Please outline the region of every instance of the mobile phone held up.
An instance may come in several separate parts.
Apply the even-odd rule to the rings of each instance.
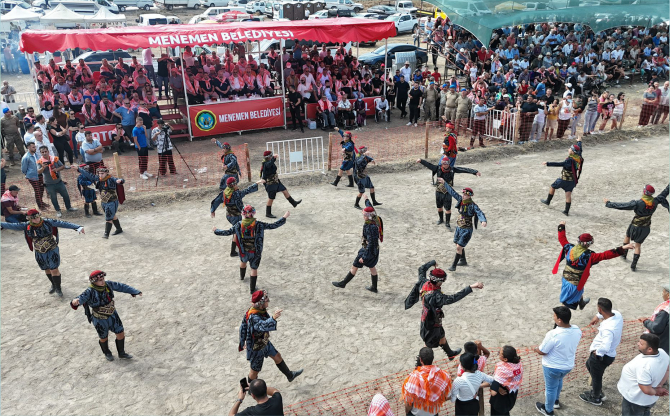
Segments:
[[[240,385],[245,393],[248,390],[249,386],[248,382],[246,378],[246,377],[240,380]]]

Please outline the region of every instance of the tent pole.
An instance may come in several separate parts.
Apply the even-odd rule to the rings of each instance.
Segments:
[[[280,71],[281,80],[279,80],[281,87],[281,92],[283,107],[284,121],[284,125],[285,131],[287,128],[287,117],[285,104],[286,98],[286,89],[284,84],[285,80],[284,75],[284,68],[283,57],[281,54],[277,57],[281,63],[280,66],[281,70]],[[301,125],[302,127],[302,120],[300,120]],[[280,49],[281,47],[281,41],[280,43]],[[281,48],[280,51],[281,53]]]
[[[189,141],[193,140],[192,132],[192,128],[191,124],[189,106],[188,97],[186,85],[186,79],[184,70],[185,66],[185,63],[183,55],[183,49],[180,54],[181,58],[181,67],[182,77],[184,89],[184,97],[187,109],[186,114],[187,123],[189,132]],[[175,100],[175,105],[177,99],[173,93],[173,97]]]
[[[385,41],[385,54],[384,65],[383,76],[385,81],[384,86],[384,95],[386,96],[387,83],[386,80],[386,71],[388,67],[388,38],[386,38]]]
[[[37,90],[37,83],[36,79],[37,75],[35,72],[34,65],[34,59],[33,55],[31,53],[30,55],[26,52],[24,52],[24,55],[28,63],[29,67],[29,71],[31,75],[33,87],[35,95],[35,101],[36,105],[34,106],[38,107],[39,106]],[[33,58],[33,59],[30,59],[29,56]]]

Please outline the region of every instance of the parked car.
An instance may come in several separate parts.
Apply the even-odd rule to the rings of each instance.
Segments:
[[[418,9],[413,5],[412,1],[406,0],[400,0],[395,2],[395,8],[398,13],[408,13],[414,15],[417,13]]]
[[[351,0],[325,0],[326,8],[340,8],[340,9],[344,8],[352,10],[356,13],[358,13],[364,9],[361,3],[355,3]]]
[[[159,14],[142,14],[135,20],[139,26],[144,26],[163,25],[168,24],[168,20],[166,16]]]
[[[383,15],[391,15],[397,13],[397,11],[394,6],[386,5],[379,5],[371,7],[366,11]]]
[[[189,22],[189,24],[198,23],[193,20],[199,20],[195,18],[205,17],[206,19],[210,19],[221,14],[226,13],[230,11],[235,11],[246,12],[245,6],[228,6],[226,7],[210,7],[201,14],[193,17]],[[205,0],[208,1],[216,1],[214,0]],[[201,20],[206,20],[204,19],[198,19]]]
[[[39,14],[44,14],[45,12],[43,8],[39,7],[34,7],[25,2],[21,0],[5,0],[0,3],[0,10],[2,14],[8,13],[10,11],[15,7],[19,7]]]
[[[166,18],[168,22],[168,24],[181,24],[182,22],[180,18],[174,15],[169,15],[171,16],[166,16]]]
[[[355,15],[352,10],[346,9],[333,8],[329,9],[326,9],[318,11],[315,13],[310,15],[308,19],[311,20],[316,19],[320,19],[342,17],[354,17]]]
[[[407,32],[415,32],[418,27],[418,20],[414,17],[409,14],[403,13],[404,14],[397,13],[389,16],[384,20],[392,21],[395,23],[396,29],[396,34]]]
[[[183,6],[188,8],[192,8],[196,10],[200,8],[200,4],[199,0],[154,0],[159,4],[163,5],[169,12],[175,7]]]
[[[119,13],[119,7],[115,4],[107,0],[99,0],[95,1],[87,0],[49,0],[49,7],[46,6],[46,0],[33,0],[33,7],[39,7],[44,9],[53,8],[60,4],[77,13],[87,15],[93,15],[102,7],[106,7],[113,13]]]
[[[101,64],[102,60],[105,59],[111,64],[114,65],[113,61],[114,62],[118,60],[118,58],[123,58],[128,63],[130,62],[131,56],[127,51],[118,50],[116,51],[95,51],[85,52],[74,59],[73,62],[78,62],[79,59],[83,59],[85,62],[93,72],[99,71]]]
[[[245,8],[246,12],[250,14],[259,13],[264,13],[266,5],[265,1],[261,0],[251,2],[247,3]]]
[[[142,10],[149,11],[154,4],[153,0],[113,0],[114,4],[118,6],[120,12],[125,12],[128,7],[136,7]]]
[[[367,19],[372,20],[383,20],[387,17],[385,15],[381,15],[376,13],[366,12],[362,12],[364,13],[360,13],[353,16],[355,18]]]
[[[200,4],[202,8],[209,7],[225,7],[229,5],[229,0],[200,0]]]
[[[427,54],[426,50],[409,44],[399,44],[388,44],[387,61],[388,65],[390,65],[395,53],[402,52],[410,52],[415,51],[417,66],[419,66],[423,63],[427,62]],[[358,61],[362,64],[366,64],[372,67],[378,67],[385,62],[385,46],[381,46],[375,50],[375,51],[358,56]]]

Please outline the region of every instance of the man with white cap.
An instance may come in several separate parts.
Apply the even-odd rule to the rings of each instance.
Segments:
[[[409,61],[406,61],[404,65],[400,70],[400,76],[404,76],[405,81],[409,82],[412,78],[412,69]]]

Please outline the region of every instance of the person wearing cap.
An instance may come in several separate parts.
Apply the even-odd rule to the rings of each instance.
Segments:
[[[443,309],[444,306],[457,302],[465,297],[475,289],[483,289],[483,283],[477,282],[452,295],[442,294],[441,287],[448,277],[444,270],[437,268],[436,260],[432,260],[418,268],[418,280],[405,300],[405,311],[421,300],[423,311],[421,317],[421,324],[420,335],[426,346],[431,349],[441,347],[451,361],[463,350],[461,348],[451,349],[446,339],[446,334],[441,322],[445,316]],[[427,272],[431,267],[435,268]]]
[[[235,178],[236,182],[239,182],[239,176],[240,168],[238,163],[238,159],[232,150],[231,146],[227,141],[222,144],[216,139],[210,140],[225,152],[221,157],[221,160],[224,166],[224,174],[220,182],[219,188],[222,190],[227,187],[227,179],[231,177]]]
[[[15,167],[14,156],[14,147],[16,147],[22,159],[26,152],[24,143],[19,129],[20,125],[20,121],[12,112],[9,108],[2,109],[3,115],[0,119],[0,133],[4,139],[6,149],[9,154],[10,165]]]
[[[124,179],[113,177],[109,174],[109,169],[103,166],[98,168],[95,175],[91,174],[82,168],[77,168],[80,173],[85,173],[85,178],[94,183],[96,188],[99,190],[106,223],[103,238],[108,239],[113,224],[115,228],[113,235],[117,235],[123,232],[116,214],[119,206],[125,201],[125,191],[123,187]]]
[[[566,235],[566,222],[562,221],[558,227],[558,240],[562,247],[561,251],[551,273],[557,275],[561,263],[565,258],[565,266],[562,275],[562,286],[560,294],[560,302],[564,305],[571,309],[576,310],[578,306],[581,311],[589,302],[591,298],[584,298],[584,287],[590,275],[591,267],[602,261],[609,260],[624,255],[625,250],[631,249],[635,246],[629,243],[603,252],[597,253],[589,249],[595,243],[592,234],[584,233],[579,236],[577,244],[573,244],[568,241]]]
[[[457,110],[457,102],[459,95],[456,91],[457,86],[455,83],[451,83],[448,87],[448,92],[443,93],[444,101],[444,106],[441,105],[439,114],[441,119],[447,122],[455,123],[457,118],[456,116]]]
[[[578,183],[581,173],[584,160],[582,156],[583,146],[581,139],[579,137],[576,143],[569,148],[568,153],[568,157],[562,162],[544,162],[543,165],[550,167],[562,167],[561,177],[555,180],[550,187],[547,199],[542,199],[541,202],[546,205],[550,205],[556,189],[563,189],[565,193],[566,202],[563,214],[568,215],[571,205],[571,195],[573,190]]]
[[[277,330],[277,321],[281,317],[283,310],[277,309],[271,317],[267,310],[270,300],[267,291],[264,290],[252,291],[251,298],[252,305],[247,311],[242,320],[239,331],[239,340],[238,349],[240,352],[246,349],[246,358],[250,365],[250,369],[247,381],[249,384],[258,378],[258,374],[262,369],[265,357],[270,357],[274,361],[278,368],[286,377],[290,383],[297,377],[302,374],[303,370],[293,371],[290,370],[280,354],[269,339],[270,335],[269,332]]]
[[[294,200],[289,193],[285,186],[281,182],[278,177],[277,170],[275,163],[278,157],[278,154],[273,155],[271,151],[265,151],[263,154],[263,160],[261,170],[261,178],[265,180],[265,189],[268,195],[268,199],[266,207],[266,218],[276,218],[271,211],[272,205],[277,193],[280,191],[294,208],[302,202],[302,200]]]
[[[465,88],[461,88],[460,93],[456,101],[456,122],[454,123],[456,126],[456,133],[460,132],[461,128],[467,129],[472,108],[473,103],[468,94],[468,90]]]
[[[4,216],[6,222],[11,223],[17,223],[26,222],[27,220],[25,213],[29,209],[19,206],[19,194],[20,188],[15,185],[10,185],[8,190],[4,191],[0,200],[0,207],[2,216]]]
[[[467,266],[467,262],[464,249],[470,240],[473,234],[473,226],[477,229],[477,220],[481,221],[483,227],[487,227],[487,222],[486,217],[479,207],[472,199],[474,193],[471,188],[464,188],[461,196],[454,190],[450,184],[446,183],[443,179],[439,178],[438,181],[444,185],[448,193],[457,201],[456,208],[459,215],[453,241],[456,246],[456,254],[453,262],[449,270],[455,272],[457,265],[463,266]]]
[[[353,140],[353,134],[349,131],[344,131],[338,128],[338,132],[343,139],[340,143],[343,155],[343,160],[336,177],[332,185],[337,186],[343,174],[346,172],[349,180],[347,187],[354,187],[353,172],[355,154],[356,150]]]
[[[251,270],[250,289],[250,293],[256,292],[256,285],[258,274],[258,268],[260,264],[264,245],[264,231],[278,228],[285,224],[291,212],[287,211],[279,220],[273,223],[266,223],[256,220],[255,216],[256,210],[250,205],[245,205],[241,212],[242,220],[236,223],[230,228],[226,230],[220,229],[213,227],[214,234],[218,236],[227,236],[234,235],[237,246],[239,250],[240,266],[240,279],[243,280],[246,274],[247,262]]]
[[[243,199],[247,194],[258,191],[258,185],[266,182],[262,179],[243,190],[239,189],[237,180],[233,177],[229,177],[226,181],[226,188],[221,191],[211,203],[210,213],[212,218],[214,218],[216,209],[223,203],[226,208],[226,219],[233,226],[242,220],[241,213],[244,207]],[[238,256],[236,249],[237,244],[235,236],[233,237],[230,256],[234,257]],[[244,277],[242,274],[241,278],[243,281]]]
[[[646,329],[645,332],[653,334],[659,337],[660,341],[659,347],[668,354],[669,348],[669,342],[670,302],[670,285],[664,284],[662,287],[662,296],[663,302],[656,307],[650,318],[643,321],[643,324]]]
[[[354,278],[359,268],[364,266],[370,268],[371,278],[371,285],[365,288],[373,293],[377,293],[378,274],[376,268],[379,258],[379,243],[383,241],[383,221],[377,214],[373,206],[365,195],[365,203],[366,207],[363,210],[364,223],[362,237],[362,246],[359,250],[350,270],[346,277],[341,281],[332,281],[333,286],[340,288],[345,288],[348,283]]]
[[[38,210],[31,209],[26,212],[27,222],[14,223],[2,222],[0,226],[4,229],[23,231],[28,245],[29,249],[34,252],[36,261],[40,269],[44,271],[51,284],[50,294],[55,293],[62,298],[61,281],[61,272],[59,271],[60,261],[58,228],[62,228],[76,230],[79,234],[84,233],[84,227],[73,223],[52,219],[42,218]]]
[[[371,163],[376,164],[373,158],[367,154],[367,147],[361,146],[358,150],[359,156],[354,159],[354,180],[358,188],[358,193],[354,207],[358,209],[362,209],[359,204],[360,200],[365,194],[365,188],[370,189],[370,197],[372,200],[374,206],[381,205],[383,204],[376,201],[374,186],[366,170],[368,164]]]
[[[99,344],[102,351],[108,361],[113,361],[114,358],[108,344],[108,337],[109,331],[113,331],[116,337],[115,342],[119,358],[132,360],[133,356],[125,352],[125,331],[121,320],[115,306],[114,292],[128,293],[133,297],[142,296],[142,291],[123,283],[105,280],[106,273],[96,269],[89,276],[89,287],[77,297],[70,302],[70,306],[76,311],[79,306],[83,306],[87,319],[94,327],[99,337]]]
[[[650,233],[651,219],[659,204],[670,211],[670,206],[667,199],[669,193],[670,185],[665,188],[658,196],[653,197],[655,190],[652,185],[647,184],[643,190],[641,199],[618,203],[612,202],[606,198],[604,200],[606,207],[621,210],[630,210],[634,211],[634,217],[631,223],[627,229],[623,243],[628,244],[632,239],[634,246],[634,255],[630,270],[635,271],[641,252],[641,246]],[[625,259],[627,255],[627,251],[621,256]]]
[[[436,174],[438,179],[436,186],[436,203],[439,219],[437,225],[445,223],[446,228],[451,229],[450,223],[452,198],[445,187],[444,182],[453,187],[454,174],[459,173],[468,173],[481,177],[481,173],[474,169],[452,166],[448,161],[443,158],[437,166],[432,164],[425,160],[421,159],[417,159],[416,163],[419,163],[432,171],[434,177]]]
[[[410,66],[410,62],[406,61],[403,66],[400,70],[400,76],[404,76],[405,81],[407,82],[411,82],[413,72]]]

